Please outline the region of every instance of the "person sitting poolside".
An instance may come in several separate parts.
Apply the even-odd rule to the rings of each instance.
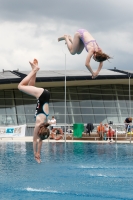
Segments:
[[[126,132],[130,132],[132,127],[132,118],[130,117],[128,118],[126,118],[124,122],[125,124],[125,126]]]
[[[53,126],[56,126],[56,120],[54,116],[52,116],[52,119],[48,121],[51,126],[51,131],[53,128]]]
[[[102,121],[98,127],[97,126],[97,130],[98,136],[99,136],[101,140],[103,140],[104,132],[105,129],[102,123]]]
[[[51,130],[50,139],[52,139],[59,140],[63,138],[63,130],[60,128],[54,128]],[[59,136],[57,136],[58,133]]]
[[[53,115],[51,121],[50,119],[50,124],[54,125],[52,126],[56,125],[56,120],[54,116]]]
[[[109,125],[108,124],[104,124],[104,137],[105,141],[107,138],[109,127]]]
[[[113,142],[114,140],[113,141],[115,131],[113,130],[111,126],[110,125],[108,132],[107,137],[108,135],[108,140],[107,141]]]

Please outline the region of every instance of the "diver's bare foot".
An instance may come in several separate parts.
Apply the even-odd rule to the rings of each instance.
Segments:
[[[67,35],[65,35],[63,36],[58,38],[58,42],[64,40],[66,40]]]
[[[35,60],[34,58],[33,63],[29,62],[33,70],[35,67],[36,66],[38,65],[38,60],[36,58]]]
[[[32,70],[36,72],[40,69],[40,67],[35,65],[34,69]]]
[[[58,42],[63,41],[61,40],[65,40],[65,39],[64,35],[63,37],[58,38]]]
[[[40,69],[39,66],[33,63],[29,62],[32,68],[32,70],[36,72]]]
[[[35,65],[38,65],[38,60],[36,59],[34,59],[33,62]]]

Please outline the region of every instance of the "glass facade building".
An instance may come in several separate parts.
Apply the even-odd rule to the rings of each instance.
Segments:
[[[131,84],[131,98],[129,98],[129,86],[120,84],[116,85],[112,84],[106,85],[94,85],[86,86],[88,85],[80,86],[70,86],[66,88],[66,120],[67,124],[80,123],[99,123],[101,122],[105,123],[111,121],[118,124],[124,122],[125,118],[133,115],[133,111],[132,107],[133,103],[132,98],[133,100],[133,87]],[[36,100],[35,98],[23,93],[16,89],[10,89],[12,90],[6,89],[8,90],[0,90],[0,125],[19,125],[21,124],[34,125],[35,119],[34,117],[36,105]],[[65,123],[65,87],[47,87],[51,94],[51,98],[49,106],[50,110],[49,120],[54,115],[58,123]]]

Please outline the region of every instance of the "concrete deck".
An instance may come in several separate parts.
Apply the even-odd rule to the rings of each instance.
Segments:
[[[88,140],[90,139],[84,140],[82,138],[82,140],[74,138],[72,141],[72,139],[70,140],[67,139],[66,141],[67,143],[72,142],[70,143],[74,142],[78,142],[89,143],[132,143],[133,145],[133,140],[130,141],[129,137],[127,140],[119,140],[115,141],[115,139],[113,142],[109,142],[104,140]],[[33,137],[31,136],[28,136],[24,137],[0,137],[0,142],[33,142]],[[58,140],[50,139],[46,139],[48,140],[43,140],[44,143],[51,142],[58,142],[56,143],[61,142],[65,142],[65,140],[64,139]]]

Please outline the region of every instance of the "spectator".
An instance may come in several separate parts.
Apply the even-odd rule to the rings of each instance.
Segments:
[[[114,132],[115,133],[111,126],[109,126],[108,134],[107,134],[108,136],[108,140],[107,141],[113,142],[114,140],[113,141],[114,136]]]
[[[128,118],[126,118],[124,122],[125,124],[125,126],[126,132],[130,132],[131,128],[132,118],[130,117]]]
[[[56,120],[54,116],[52,116],[52,119],[47,122],[50,123],[51,127],[51,131],[53,128],[53,126],[56,126]]]
[[[61,140],[59,139],[63,138],[63,130],[60,128],[53,128],[51,132],[51,133],[50,139]],[[57,135],[57,134],[59,134],[58,138]]]
[[[109,128],[109,125],[108,124],[104,124],[104,138],[106,141],[108,132]]]
[[[53,115],[51,121],[50,119],[50,124],[53,126],[57,125],[56,124],[56,120],[54,116]]]
[[[103,136],[105,131],[105,129],[102,123],[102,121],[98,127],[97,126],[97,130],[98,136],[99,136],[101,140],[103,140]]]

